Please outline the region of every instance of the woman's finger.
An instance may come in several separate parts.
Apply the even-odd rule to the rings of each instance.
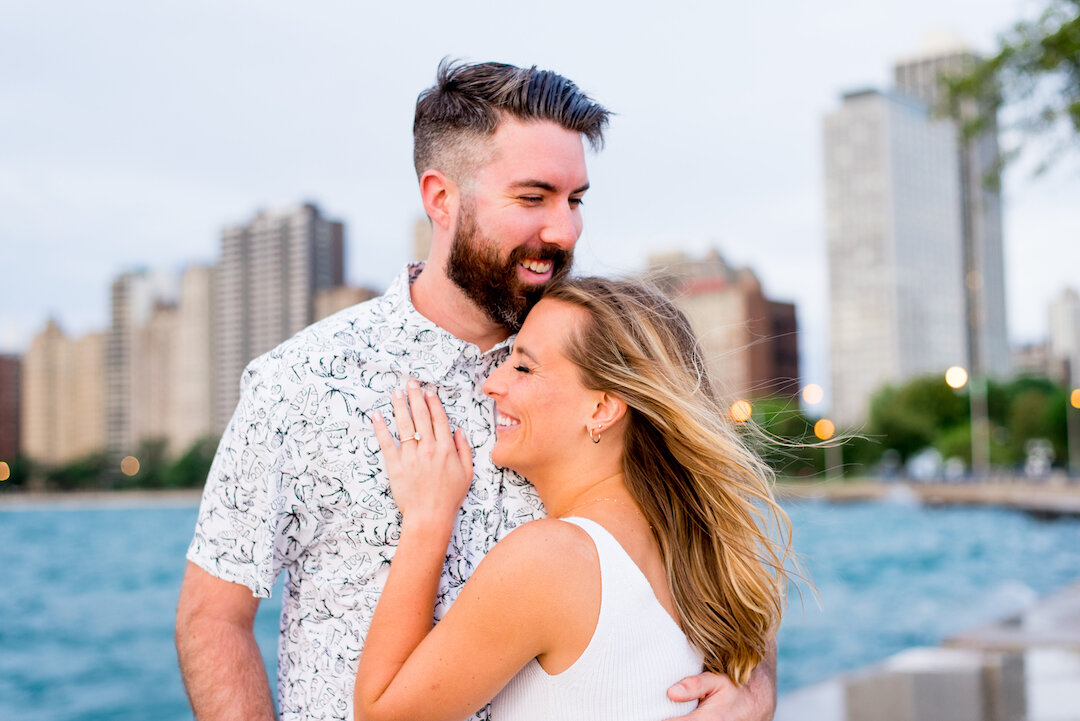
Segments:
[[[412,439],[416,431],[410,411],[409,403],[404,390],[399,388],[394,390],[392,394],[392,404],[394,411],[394,418],[398,433],[398,438],[403,444],[407,442],[407,439]]]
[[[376,412],[373,417],[372,426],[380,448],[386,459],[388,468],[392,465],[396,465],[398,458],[400,454],[400,450],[395,443],[393,438],[381,413]]]
[[[432,430],[435,439],[440,442],[444,442],[452,440],[448,417],[435,389],[430,387],[424,392],[427,407],[431,418]]]
[[[472,473],[472,449],[464,430],[459,428],[454,432],[454,439],[456,447],[462,466],[467,471],[467,475],[471,483]]]
[[[421,442],[428,440],[434,440],[432,429],[431,417],[421,387],[416,379],[410,378],[407,384],[408,399],[415,430],[421,437]]]

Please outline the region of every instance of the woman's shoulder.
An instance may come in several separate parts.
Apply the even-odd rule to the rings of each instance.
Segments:
[[[497,572],[501,575],[527,576],[532,584],[542,585],[547,579],[564,582],[573,577],[594,577],[598,570],[598,560],[596,548],[589,534],[578,525],[557,519],[541,519],[526,523],[512,531],[495,545],[478,567],[477,572]]]

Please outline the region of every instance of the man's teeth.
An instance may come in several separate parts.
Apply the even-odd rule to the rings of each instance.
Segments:
[[[538,260],[526,259],[521,262],[521,265],[527,269],[537,273],[545,273],[551,270],[552,264],[551,260],[544,261]]]

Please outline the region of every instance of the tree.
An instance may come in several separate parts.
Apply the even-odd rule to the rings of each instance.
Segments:
[[[1049,0],[1049,6],[1037,20],[1019,22],[1000,38],[998,50],[994,56],[979,62],[966,74],[945,78],[949,99],[948,113],[960,123],[964,135],[971,139],[994,127],[998,109],[1007,106],[1014,111],[1016,121],[1012,124],[1025,139],[1046,138],[1050,143],[1037,167],[1036,173],[1045,171],[1066,149],[1080,147],[1080,0]],[[1019,148],[1005,152],[1006,162],[1017,156]]]

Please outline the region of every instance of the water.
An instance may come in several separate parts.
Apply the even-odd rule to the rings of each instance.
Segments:
[[[0,600],[0,718],[24,721],[187,720],[191,718],[176,666],[172,636],[175,605],[196,510],[192,507],[156,508],[0,511],[0,558],[6,577]],[[824,608],[805,590],[803,606],[795,592],[780,636],[779,691],[786,691],[870,663],[910,646],[936,643],[949,633],[1011,613],[1038,596],[1080,579],[1080,520],[1040,522],[1022,514],[988,509],[925,509],[907,502],[836,505],[809,502],[789,505],[798,546],[817,584]],[[255,628],[270,674],[275,674],[274,661],[280,591],[261,605]]]

